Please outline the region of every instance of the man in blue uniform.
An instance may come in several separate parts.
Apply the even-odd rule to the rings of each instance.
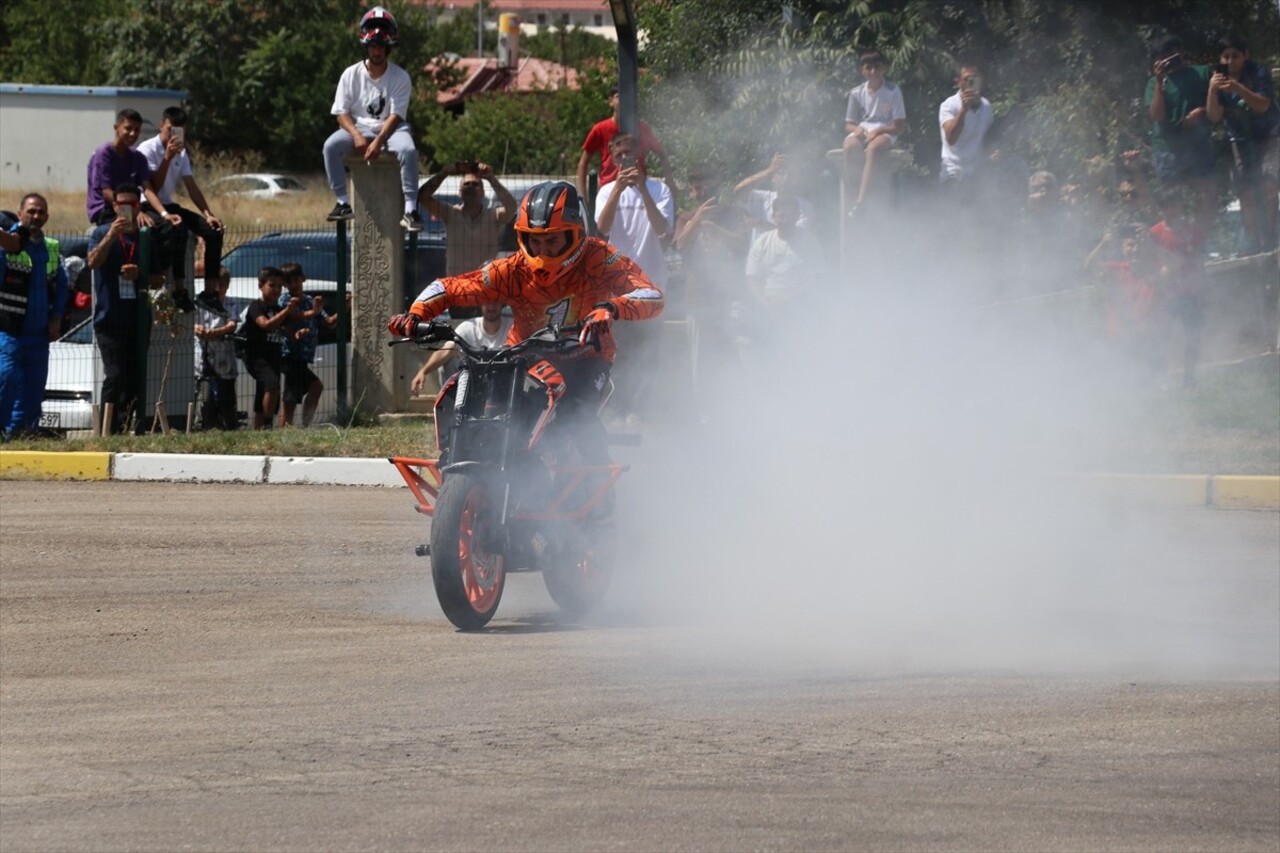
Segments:
[[[61,261],[58,241],[45,237],[43,229],[49,217],[47,200],[36,192],[22,198],[18,221],[0,251],[0,441],[38,430],[48,369],[49,342],[57,337],[68,297],[68,278]]]

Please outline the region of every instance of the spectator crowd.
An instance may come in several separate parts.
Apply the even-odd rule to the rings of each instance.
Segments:
[[[1143,103],[1150,142],[1127,149],[1114,162],[1088,161],[1070,179],[1029,169],[1003,150],[981,62],[958,62],[954,92],[937,106],[938,176],[932,208],[955,225],[985,226],[973,252],[994,258],[982,298],[995,301],[1034,297],[1096,281],[1104,298],[1104,333],[1139,362],[1159,371],[1171,333],[1179,329],[1184,382],[1195,383],[1208,247],[1226,197],[1238,199],[1239,225],[1228,237],[1240,255],[1275,251],[1280,203],[1280,112],[1270,71],[1252,58],[1245,38],[1224,36],[1211,63],[1200,64],[1176,35],[1153,40]],[[636,263],[666,295],[667,308],[697,319],[704,351],[722,359],[748,352],[764,322],[821,309],[813,283],[832,267],[873,263],[906,204],[896,174],[905,154],[898,145],[910,122],[903,93],[878,49],[858,56],[859,83],[848,92],[841,143],[825,164],[799,164],[780,151],[757,171],[733,182],[719,163],[697,163],[686,169],[683,200],[665,148],[645,122],[633,134],[621,132],[619,90],[609,93],[609,116],[594,124],[581,147],[575,182],[594,232]],[[220,266],[223,228],[194,177],[183,137],[188,115],[177,107],[164,110],[156,137],[137,145],[143,118],[131,109],[118,113],[112,139],[95,149],[87,168],[86,215],[94,229],[86,264],[93,272],[95,338],[105,367],[101,399],[114,409],[110,430],[124,429],[148,315],[136,309],[141,288],[169,289],[179,310],[196,312],[205,427],[234,428],[235,337],[244,337],[244,366],[256,381],[254,425],[291,424],[299,406],[304,426],[313,418],[322,383],[310,369],[320,325],[337,322],[318,299],[307,296],[299,264],[261,270],[261,295],[240,322],[226,310],[227,272]],[[422,208],[446,227],[446,276],[478,269],[511,249],[502,244],[521,203],[484,162],[450,163],[418,187],[418,152],[407,119],[410,75],[388,58],[399,37],[393,16],[378,6],[359,22],[365,58],[344,71],[331,108],[339,127],[324,144],[323,163],[336,199],[329,220],[352,218],[343,162],[353,154],[371,160],[387,152],[401,163],[405,231],[420,230]],[[69,295],[57,242],[42,235],[48,202],[33,192],[24,197],[17,220],[0,232],[0,433],[5,437],[36,431],[49,344]],[[654,330],[621,327],[619,416],[640,418],[647,405],[645,364],[652,359]],[[507,328],[500,304],[473,309],[467,333],[479,341],[496,341]],[[193,301],[187,292],[186,247],[192,239],[200,243],[204,288]],[[157,247],[144,270],[138,251],[139,228],[153,228]],[[414,379],[413,392],[450,359],[447,352],[432,357]],[[458,180],[458,203],[439,197],[446,180]],[[840,188],[838,206],[813,188],[824,184]],[[600,187],[592,197],[587,177],[598,156]],[[174,201],[180,184],[196,210]]]

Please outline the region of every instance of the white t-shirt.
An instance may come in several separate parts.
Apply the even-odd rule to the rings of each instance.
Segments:
[[[653,233],[640,191],[634,187],[623,189],[617,203],[614,220],[607,241],[636,263],[660,289],[667,287],[667,263],[661,239]],[[673,198],[666,184],[654,178],[646,178],[646,187],[666,222],[668,233],[673,231],[675,218]],[[595,216],[598,223],[605,204],[614,190],[617,181],[611,181],[600,188],[597,196]]]
[[[981,164],[983,140],[992,123],[993,115],[990,103],[986,98],[981,98],[979,108],[966,114],[963,128],[954,145],[948,144],[943,124],[959,116],[961,109],[961,98],[958,92],[942,102],[939,111],[939,124],[941,136],[941,162],[942,174],[947,177],[962,178],[972,175]]]
[[[399,116],[403,127],[407,127],[406,121],[412,92],[411,82],[408,73],[398,65],[389,62],[382,76],[376,80],[370,77],[363,61],[347,68],[340,78],[331,112],[332,115],[349,114],[358,128],[367,137],[375,137],[392,113]]]
[[[459,323],[454,329],[455,333],[472,346],[487,349],[496,349],[504,345],[513,323],[513,318],[504,315],[501,320],[498,332],[491,336],[484,331],[483,317],[470,318]],[[453,351],[453,355],[441,368],[441,378],[447,377],[454,369],[461,354],[455,347]]]
[[[763,278],[763,297],[767,307],[776,307],[787,302],[809,285],[811,279],[817,275],[822,250],[810,231],[797,229],[789,239],[783,239],[777,230],[773,229],[763,233],[753,241],[747,259],[746,276]]]
[[[869,131],[890,127],[898,120],[906,118],[905,106],[901,90],[896,84],[886,80],[878,89],[871,91],[866,82],[850,91],[845,122],[855,124]]]
[[[181,178],[194,176],[187,151],[183,149],[170,163],[163,185],[156,188],[157,194],[163,204],[167,205],[173,203],[178,182]],[[153,174],[158,171],[163,162],[165,148],[160,133],[136,146],[136,150],[145,156]]]
[[[764,234],[772,230],[772,206],[778,192],[772,190],[750,190],[741,199],[743,209],[749,218],[767,223],[763,226],[757,225],[753,226],[751,237],[753,242]],[[797,227],[808,231],[812,212],[812,205],[805,198],[797,198],[799,213]]]

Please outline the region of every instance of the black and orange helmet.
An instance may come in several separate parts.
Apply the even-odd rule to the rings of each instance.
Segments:
[[[520,250],[527,263],[545,279],[554,280],[574,265],[581,256],[586,237],[585,210],[576,188],[570,183],[562,181],[549,181],[534,186],[524,195],[514,225]],[[568,245],[557,255],[550,258],[535,256],[527,246],[527,234],[548,234],[562,232],[569,233]]]

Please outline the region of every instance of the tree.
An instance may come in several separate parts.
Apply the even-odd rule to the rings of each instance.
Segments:
[[[857,80],[856,52],[875,45],[888,57],[890,77],[903,87],[910,125],[903,142],[914,148],[917,165],[933,170],[938,156],[937,106],[953,89],[955,65],[962,57],[976,57],[985,67],[988,94],[1003,124],[999,143],[1033,168],[1049,167],[1063,177],[1082,170],[1091,159],[1112,156],[1147,137],[1148,125],[1135,101],[1148,75],[1147,41],[1160,29],[1184,34],[1194,52],[1207,59],[1217,37],[1232,29],[1249,37],[1256,57],[1280,58],[1280,14],[1274,5],[1246,0],[1143,0],[1120,4],[1064,3],[1053,0],[859,0],[847,3],[824,0],[638,0],[637,12],[649,36],[643,58],[653,72],[645,102],[658,109],[649,113],[682,164],[708,158],[739,174],[761,165],[774,150],[791,150],[805,157],[820,157],[823,149],[836,147],[843,134],[843,100]]]
[[[121,14],[126,8],[126,0],[97,0],[89,4],[76,0],[7,0],[0,8],[0,79],[13,82],[56,85],[82,85],[101,84],[100,71],[110,42],[87,35],[107,31],[103,23]]]

